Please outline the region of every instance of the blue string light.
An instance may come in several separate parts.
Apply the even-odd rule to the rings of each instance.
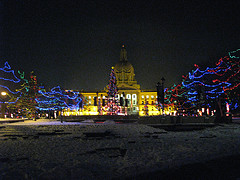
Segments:
[[[0,68],[0,70],[6,73],[11,73],[16,80],[12,79],[4,78],[5,77],[0,77],[0,79],[7,81],[10,81],[15,83],[19,83],[20,81],[20,79],[16,77],[15,72],[14,74],[14,70],[11,70],[11,68],[9,64],[7,63],[9,62],[5,62],[5,66],[2,68]]]
[[[10,90],[7,86],[0,85],[0,87],[7,89],[10,93],[15,94],[21,93],[20,94],[22,93],[20,92],[14,92]]]
[[[187,88],[192,85],[195,84],[200,84],[206,87],[211,87],[209,88],[216,87],[217,87],[225,84],[226,86],[224,87],[228,87],[232,85],[230,84],[232,83],[224,82],[214,85],[210,85],[202,83],[204,82],[198,81],[194,81],[191,83],[186,85],[184,82],[182,82],[183,86],[187,87]]]
[[[74,95],[71,97],[68,95],[66,95],[62,93],[64,91],[58,86],[56,87],[55,87],[50,90],[52,92],[47,92],[45,93],[41,91],[39,91],[39,93],[45,96],[51,97],[49,96],[58,94],[68,99],[73,99],[73,100],[77,98],[79,94],[79,92],[67,91],[70,92]],[[66,92],[65,90],[64,92]]]
[[[1,80],[15,83],[16,84],[20,82],[20,79],[17,77],[16,76],[14,70],[12,70],[10,64],[9,66],[8,62],[5,62],[4,67],[2,68],[0,68],[0,71],[5,75],[6,72],[7,76],[12,75],[12,78],[11,79],[6,77],[0,77]],[[12,95],[16,95],[14,96],[18,95],[14,101],[11,101],[14,99],[11,99],[7,101],[0,101],[0,103],[13,104],[17,102],[22,94],[21,92],[15,92],[10,90],[9,87],[2,85],[0,85],[1,88],[6,89],[8,96],[12,98],[11,94]]]
[[[220,73],[222,71],[226,71],[231,69],[231,67],[225,63],[224,63],[227,67],[228,68],[220,69],[221,65],[222,67],[223,62],[222,59],[221,61],[217,67],[213,68],[211,68],[207,67],[206,70],[202,71],[198,68],[194,71],[193,70],[192,75],[189,71],[189,79],[199,79],[208,74],[213,74]],[[195,76],[197,75],[194,75],[198,73],[200,73],[203,75]],[[217,70],[218,69],[220,70]]]
[[[53,105],[55,106],[53,106],[48,108],[43,108],[46,109],[61,109],[68,108],[72,110],[79,110],[79,105],[82,101],[82,100],[79,96],[79,92],[68,91],[62,91],[60,87],[58,86],[51,89],[51,92],[44,92],[40,90],[39,93],[44,97],[48,99],[49,100],[42,100],[36,99],[36,101],[40,104],[47,106],[50,105],[50,106]],[[73,95],[72,96],[64,94],[63,93],[63,92],[67,93],[69,92]],[[74,103],[70,103],[69,100],[71,101],[71,100],[75,102],[75,105]],[[38,107],[38,109],[43,109],[42,107]],[[62,105],[55,105],[54,104],[56,104],[57,103]]]

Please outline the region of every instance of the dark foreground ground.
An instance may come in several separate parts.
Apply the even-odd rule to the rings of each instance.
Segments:
[[[126,178],[127,179],[157,179],[166,180],[179,179],[183,180],[190,179],[211,180],[221,179],[232,180],[239,180],[240,178],[240,155],[233,155],[235,156],[230,156],[216,159],[208,161],[204,163],[200,163],[190,164],[166,170],[141,174],[139,175]]]
[[[211,127],[196,129],[190,132],[189,130],[177,132],[161,129],[139,124],[116,124],[109,122],[101,124],[95,123],[70,123],[46,120],[43,120],[4,124],[0,125],[0,179],[87,179],[98,180],[113,179],[170,179],[240,179],[240,124],[235,123],[229,124],[221,124]]]

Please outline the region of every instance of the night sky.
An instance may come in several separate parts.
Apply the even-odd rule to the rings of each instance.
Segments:
[[[193,1],[185,0],[171,1],[152,0],[140,1],[116,1],[100,0],[96,1],[86,0],[7,0],[0,0],[0,59],[1,67],[7,60],[13,69],[27,72],[34,71],[39,81],[49,88],[59,85],[65,89],[91,90],[102,89],[108,84],[110,70],[119,60],[121,45],[125,44],[128,54],[128,59],[135,69],[136,79],[143,89],[155,89],[155,85],[163,76],[166,80],[166,87],[180,82],[181,76],[186,74],[192,69],[194,64],[205,65],[212,64],[229,52],[240,48],[240,1],[205,0]]]

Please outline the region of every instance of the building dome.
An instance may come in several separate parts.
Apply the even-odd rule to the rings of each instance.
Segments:
[[[132,65],[132,64],[127,61],[119,61],[115,66],[114,70],[115,70],[116,73],[134,73],[134,69]]]
[[[116,77],[117,83],[117,87],[120,89],[128,88],[129,89],[140,89],[140,85],[138,85],[136,80],[135,79],[134,69],[131,63],[128,62],[127,56],[127,52],[123,44],[120,54],[120,61],[117,62],[114,68],[114,70]]]
[[[124,45],[123,44],[120,54],[120,60],[115,66],[115,72],[120,73],[133,73],[134,75],[134,69],[131,63],[128,62],[127,56],[127,52]]]

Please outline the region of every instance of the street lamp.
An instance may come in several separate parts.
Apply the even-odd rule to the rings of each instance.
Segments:
[[[163,115],[164,113],[164,86],[165,78],[163,77],[161,78],[162,86],[162,99],[163,111]]]
[[[5,92],[1,92],[2,97],[3,96],[6,96],[8,94]]]
[[[7,94],[7,93],[3,91],[2,93],[1,91],[1,94],[2,98],[1,98],[3,101],[1,107],[1,118],[5,118],[5,108],[6,110],[5,103],[5,98]]]
[[[157,91],[157,98],[159,109],[160,112],[160,102],[161,102],[163,107],[162,112],[164,115],[164,85],[165,79],[163,76],[161,79],[161,84],[159,81],[156,85]]]
[[[160,115],[160,108],[161,94],[161,88],[162,90],[161,85],[159,81],[156,85],[157,91],[157,100],[159,113]]]

